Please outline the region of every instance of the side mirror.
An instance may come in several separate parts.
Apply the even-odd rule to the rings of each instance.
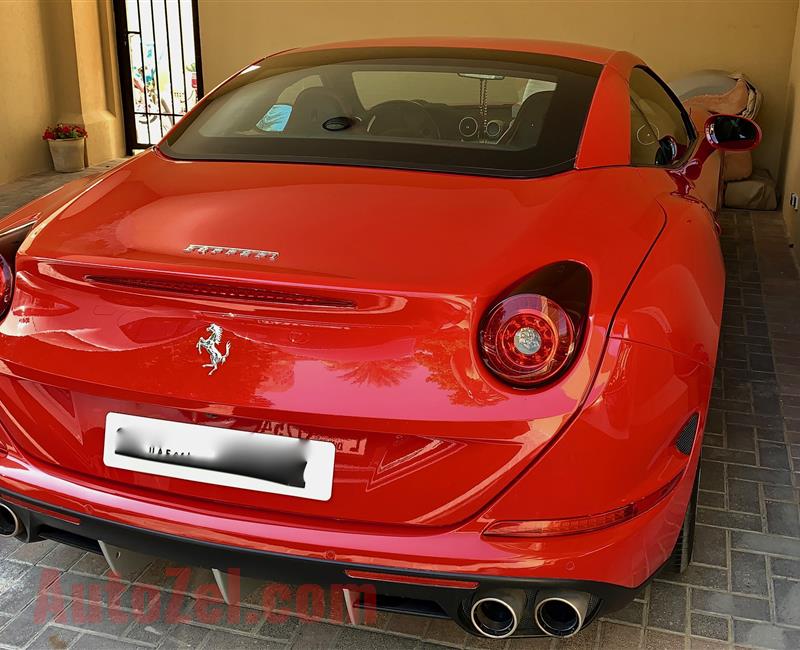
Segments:
[[[737,152],[751,150],[759,145],[762,135],[760,127],[750,119],[739,116],[719,114],[710,116],[704,124],[704,139],[700,142],[694,155],[684,169],[685,176],[691,180],[699,178],[702,165],[715,150]]]
[[[747,151],[757,147],[761,139],[761,131],[757,124],[750,119],[738,116],[724,115],[713,115],[706,121],[704,130],[707,142],[714,148],[725,151]]]

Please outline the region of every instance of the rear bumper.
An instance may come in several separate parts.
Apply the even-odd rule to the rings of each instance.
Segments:
[[[590,617],[624,606],[669,557],[684,518],[697,468],[712,370],[656,348],[611,340],[610,345],[617,353],[610,355],[583,411],[537,461],[534,470],[524,472],[486,508],[465,520],[450,526],[387,525],[283,513],[184,495],[171,490],[171,479],[118,482],[75,473],[16,452],[13,446],[0,460],[0,489],[27,524],[30,538],[65,531],[70,540],[90,547],[96,540],[134,551],[221,570],[239,569],[241,573],[279,582],[329,585],[353,583],[352,570],[423,578],[416,581],[366,580],[379,594],[431,602],[470,631],[464,609],[478,593],[499,588],[523,589],[529,601],[544,586],[584,591],[594,595]],[[493,537],[482,534],[492,521],[539,521],[606,512],[654,492],[679,474],[675,488],[652,508],[624,522],[600,530],[552,537]],[[691,414],[699,414],[700,423],[690,455],[676,449],[676,436]],[[442,585],[442,580],[475,583],[467,588]],[[534,634],[528,603],[528,628],[522,625],[518,634]]]
[[[10,454],[0,458],[0,492],[55,510],[169,536],[222,547],[234,547],[260,552],[414,572],[465,573],[475,576],[503,576],[513,579],[561,579],[608,583],[634,589],[647,580],[662,564],[672,548],[691,492],[692,477],[687,474],[669,496],[649,511],[622,524],[589,533],[538,539],[487,537],[482,534],[487,522],[480,516],[456,527],[440,528],[372,526],[283,515],[278,518],[259,512],[211,502],[190,501],[167,493],[140,489],[132,485],[99,485],[55,467],[40,465]]]
[[[332,594],[343,588],[368,595],[360,599],[360,606],[382,610],[451,618],[469,632],[475,634],[467,613],[475,598],[489,593],[507,589],[524,591],[527,602],[524,615],[514,636],[541,636],[542,632],[533,620],[532,605],[539,590],[552,589],[586,592],[592,596],[587,623],[599,615],[622,608],[632,600],[642,587],[629,588],[602,582],[573,579],[539,578],[429,571],[415,571],[264,551],[233,545],[214,543],[150,530],[68,510],[0,489],[0,500],[15,512],[24,528],[21,538],[30,542],[49,539],[101,554],[98,540],[132,551],[170,560],[184,566],[202,567],[286,585],[312,585]]]

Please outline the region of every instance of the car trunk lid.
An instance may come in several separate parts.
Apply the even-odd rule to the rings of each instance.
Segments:
[[[7,367],[2,379],[2,421],[23,450],[33,458],[102,482],[132,483],[148,489],[260,509],[385,524],[450,525],[473,514],[519,474],[580,405],[597,365],[613,310],[663,223],[663,214],[642,201],[635,190],[601,170],[523,181],[387,170],[244,163],[175,162],[149,152],[113,172],[39,222],[18,255],[17,286],[11,311],[0,327]],[[102,461],[105,419],[109,412],[248,431],[332,441],[337,448],[331,500],[315,501],[109,468]],[[565,377],[546,389],[521,392],[504,387],[482,367],[475,344],[481,315],[498,295],[537,267],[570,258],[604,271],[593,274],[592,311],[579,357]],[[217,349],[230,352],[221,366],[210,375],[209,351],[198,344],[213,323],[221,329]],[[631,199],[623,205],[596,205],[591,195],[610,196],[609,183]],[[611,223],[618,234],[611,248],[594,245]],[[252,252],[277,251],[277,258]]]

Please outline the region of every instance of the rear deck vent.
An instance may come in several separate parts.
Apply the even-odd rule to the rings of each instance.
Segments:
[[[679,433],[675,443],[676,448],[682,453],[686,455],[690,454],[693,447],[698,425],[698,414],[694,414],[685,424]]]
[[[296,293],[250,286],[243,286],[170,280],[116,276],[87,276],[86,280],[93,283],[164,293],[181,294],[187,296],[196,296],[216,300],[237,301],[280,304],[287,305],[345,309],[356,309],[356,304],[352,301],[324,296]]]

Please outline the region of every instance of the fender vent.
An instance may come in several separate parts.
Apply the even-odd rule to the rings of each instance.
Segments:
[[[699,416],[695,413],[686,423],[678,434],[675,444],[676,448],[683,454],[688,455],[691,453],[694,443],[697,431]]]
[[[85,280],[95,283],[163,293],[180,294],[185,296],[239,302],[256,302],[311,307],[347,309],[356,309],[356,304],[352,301],[323,296],[289,292],[261,287],[228,285],[225,284],[117,276],[87,276]]]

